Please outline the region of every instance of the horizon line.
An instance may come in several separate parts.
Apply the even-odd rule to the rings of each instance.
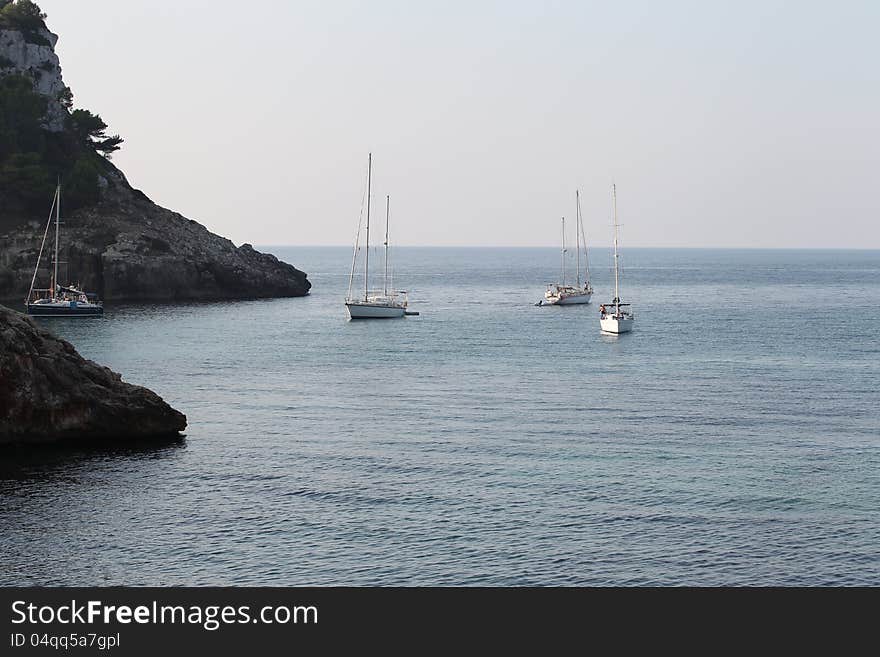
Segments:
[[[880,251],[880,246],[872,247],[830,246],[629,246],[621,251],[632,249],[665,250],[671,249],[686,250],[745,250],[766,251],[779,250],[802,251]],[[492,249],[549,249],[560,250],[559,245],[506,245],[492,244],[488,245],[476,244],[453,245],[445,244],[399,244],[391,248],[450,248],[477,249],[481,248]],[[291,248],[342,248],[353,249],[353,244],[313,244],[241,242],[264,248],[280,247]],[[589,249],[613,249],[613,244],[590,245]],[[371,248],[383,248],[380,244]]]

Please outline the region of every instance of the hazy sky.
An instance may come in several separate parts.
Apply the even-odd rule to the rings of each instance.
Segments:
[[[38,0],[56,34],[65,81],[74,91],[76,105],[97,111],[127,141],[114,160],[148,196],[241,244],[352,244],[360,210],[368,150],[374,153],[374,195],[377,207],[391,193],[394,238],[397,244],[468,245],[557,245],[560,217],[574,215],[574,189],[580,186],[588,235],[597,245],[610,243],[609,183],[617,181],[623,246],[880,247],[880,2],[685,1],[380,1]]]

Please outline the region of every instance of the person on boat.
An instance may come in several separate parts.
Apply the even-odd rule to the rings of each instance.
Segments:
[[[605,317],[606,313],[605,305],[603,304],[599,307],[600,313],[603,318]]]

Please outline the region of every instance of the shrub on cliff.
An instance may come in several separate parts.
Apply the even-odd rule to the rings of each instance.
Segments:
[[[0,69],[0,228],[43,214],[56,182],[60,178],[65,188],[65,208],[69,211],[93,205],[99,201],[99,175],[110,166],[105,159],[118,150],[123,140],[119,135],[108,135],[106,123],[98,115],[83,109],[73,109],[73,93],[65,87],[56,99],[69,114],[63,131],[53,132],[46,129],[45,120],[49,99],[36,93],[31,77]],[[44,15],[36,4],[27,0],[0,0],[0,29],[16,29],[23,33],[44,28]],[[45,65],[41,69],[51,73]]]
[[[0,0],[0,27],[8,27],[13,29],[28,30],[36,30],[41,28],[45,28],[45,22],[46,14],[42,12],[38,5],[30,0],[20,0],[16,1],[6,0]]]
[[[2,182],[0,193],[0,200],[5,206],[15,208],[22,212],[36,213],[47,205],[46,199],[50,197],[53,185],[37,154],[33,153],[17,153],[0,165],[0,175]],[[10,189],[14,189],[14,194],[3,193]]]
[[[35,93],[30,80],[21,76],[13,75],[0,78],[0,213],[32,214],[45,203],[46,191],[51,189],[51,174],[44,157],[47,151],[47,132],[42,128],[41,119],[46,110],[46,99]]]
[[[47,109],[47,99],[34,92],[32,82],[27,78],[17,75],[0,76],[0,163],[13,154],[23,152],[40,152],[45,148],[45,138],[41,120]]]
[[[40,45],[51,45],[39,32],[46,27],[45,22],[46,14],[42,12],[39,6],[30,0],[0,0],[0,29],[16,29],[21,31],[29,42],[36,43]]]
[[[71,116],[67,130],[58,133],[48,132],[41,123],[46,110],[47,99],[34,92],[31,80],[22,76],[11,75],[0,77],[0,225],[7,216],[37,216],[42,215],[59,175],[65,185],[65,207],[69,210],[91,206],[99,200],[98,178],[105,163],[97,151],[108,154],[118,148],[122,138],[105,136],[106,125],[99,117],[85,110],[76,110]]]

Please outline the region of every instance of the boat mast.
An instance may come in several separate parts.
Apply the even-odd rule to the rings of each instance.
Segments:
[[[565,221],[563,216],[562,219],[562,249],[561,253],[562,269],[562,286],[565,287],[565,255],[566,251],[565,246]]]
[[[384,293],[387,298],[388,295],[388,259],[389,237],[389,227],[390,205],[390,195],[386,195],[386,226],[384,248],[385,246],[384,269]]]
[[[370,219],[371,197],[371,153],[368,154],[368,176],[367,199],[366,239],[365,271],[364,280],[364,301],[366,302],[368,298],[368,278],[369,256],[369,237]]]
[[[46,226],[40,248],[28,296],[24,302],[28,305],[33,299],[33,294],[37,276],[49,229],[52,223],[52,217],[55,212],[55,208],[58,198],[58,190],[56,187],[56,193],[53,197],[53,201],[50,209]]]
[[[619,293],[619,259],[618,240],[619,242],[616,191],[616,184],[612,184],[612,201],[613,211],[614,233],[614,255],[615,277],[615,292],[614,303],[616,307],[616,315],[619,311],[620,300]]]
[[[577,198],[578,224],[583,243],[584,250],[585,276],[585,281],[584,279],[585,286],[588,286],[590,282],[590,278],[589,259],[585,231],[583,225],[583,221],[579,197],[579,192]]]
[[[576,214],[576,233],[577,267],[577,286],[579,290],[581,286],[580,267],[580,213],[579,194],[579,190],[576,190],[577,209]]]
[[[60,226],[60,181],[59,179],[56,189],[56,206],[55,229],[54,269],[53,271],[52,296],[54,298],[57,292],[58,282],[58,277]]]

